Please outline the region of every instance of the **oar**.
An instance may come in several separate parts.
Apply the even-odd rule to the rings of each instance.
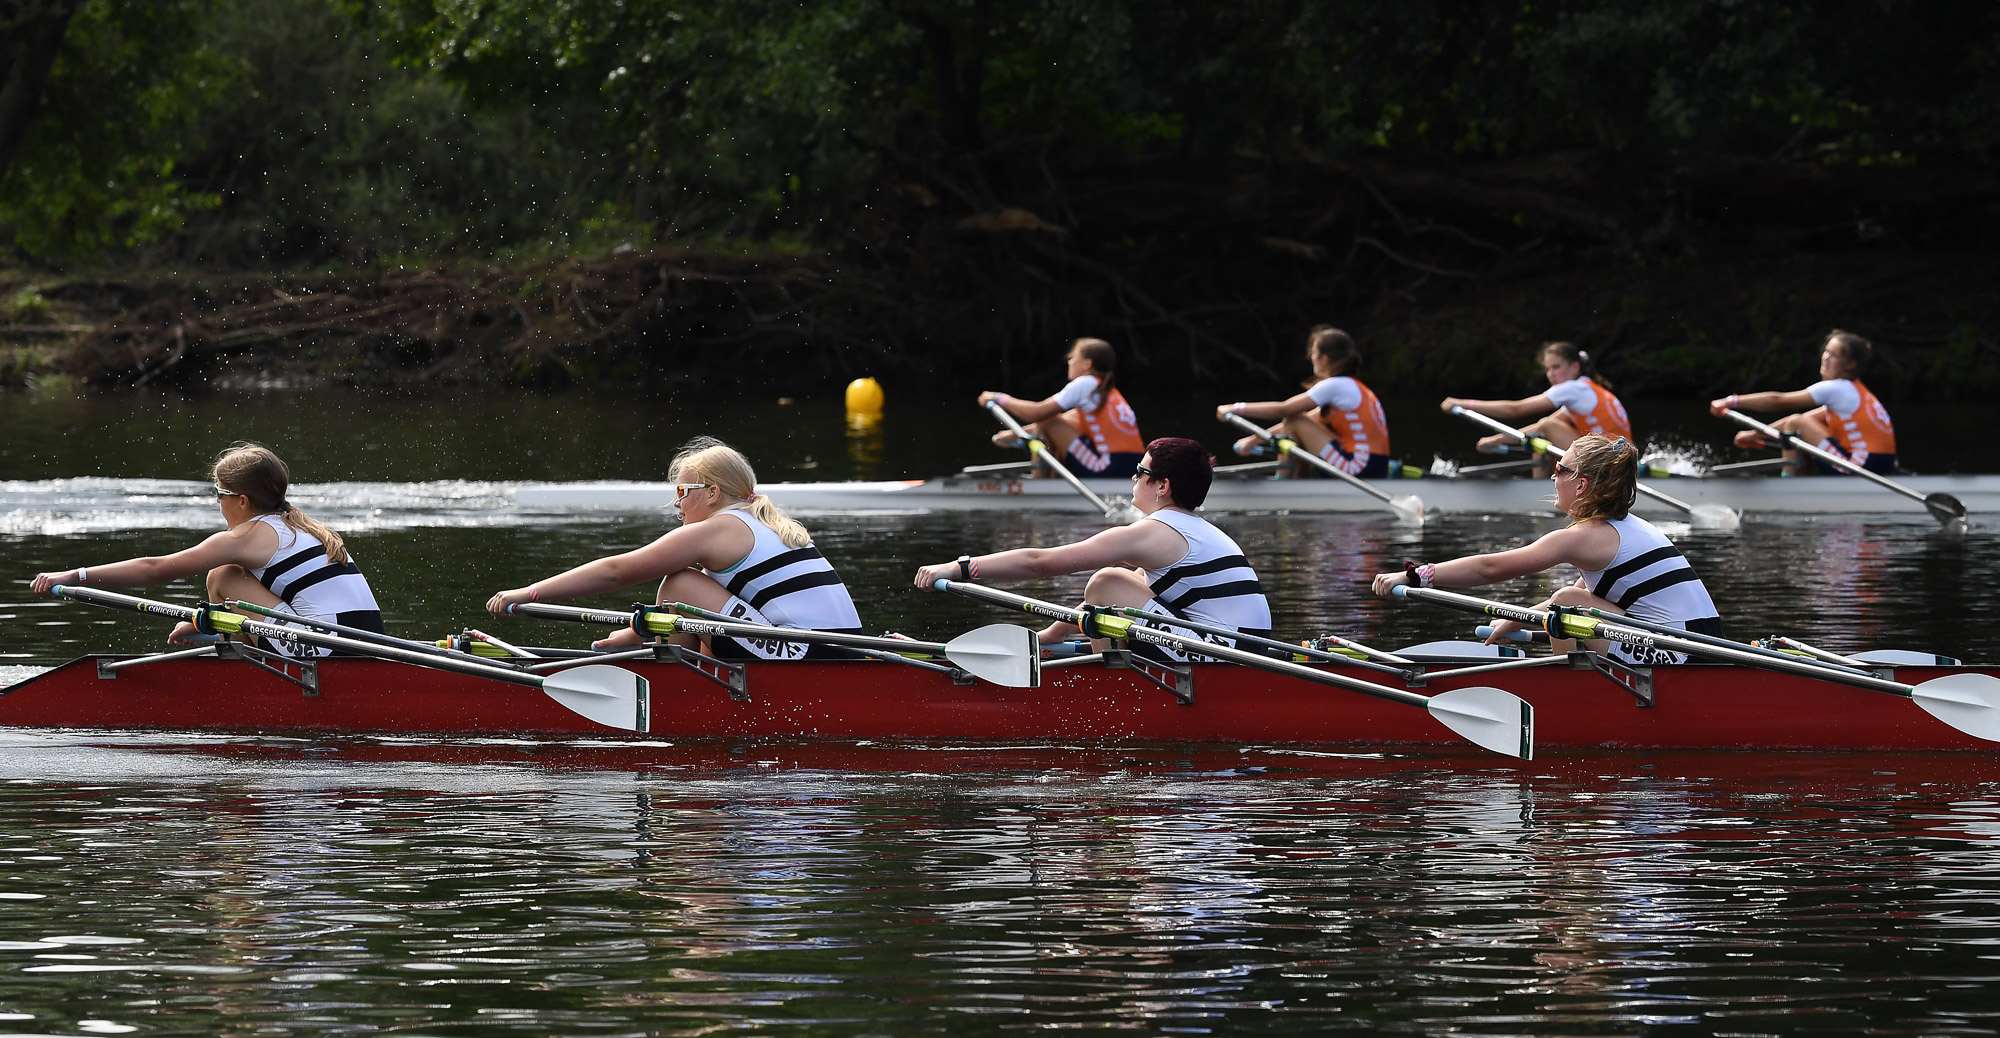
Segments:
[[[1027,432],[1011,414],[997,400],[988,402],[985,406],[1003,425],[1022,439],[1033,458],[1038,458],[1073,488],[1101,510],[1106,518],[1121,522],[1130,522],[1140,517],[1136,509],[1129,501],[1108,502],[1089,488],[1052,453],[1041,439]]]
[[[1103,607],[1128,619],[1156,626],[1171,626],[1232,639],[1238,643],[1255,645],[1314,661],[1345,663],[1383,672],[1401,675],[1406,673],[1404,668],[1306,645],[1295,644],[1189,619],[1149,612],[1131,607]],[[1362,646],[1355,650],[1357,656],[1377,656],[1409,664],[1406,660]],[[1345,647],[1359,644],[1328,636],[1329,640]]]
[[[629,613],[538,603],[516,603],[508,608],[511,614],[554,620],[630,628],[645,636],[663,636],[675,633],[788,641],[899,653],[918,653],[944,657],[970,674],[1001,686],[1031,688],[1040,686],[1040,648],[1035,631],[1016,625],[996,624],[983,627],[942,643],[692,618],[675,614],[665,607],[641,606]]]
[[[1509,692],[1490,687],[1470,687],[1427,696],[1328,672],[1148,626],[1105,612],[1067,607],[975,584],[939,579],[934,588],[1076,625],[1091,637],[1122,639],[1175,648],[1191,653],[1425,709],[1442,724],[1482,748],[1524,759],[1533,758],[1534,707]]]
[[[438,670],[538,688],[562,706],[601,725],[633,731],[647,731],[648,682],[643,677],[622,668],[605,665],[583,666],[549,676],[534,675],[511,667],[447,657],[443,655],[260,621],[214,607],[200,609],[89,588],[57,586],[50,589],[52,595],[103,607],[163,616],[204,625],[219,633],[256,635],[261,638],[303,643]]]
[[[398,638],[381,633],[305,616],[240,600],[229,600],[223,603],[227,609],[264,616],[290,624],[308,626],[323,631],[377,644],[488,665],[495,665],[495,661],[466,652],[425,642]]]
[[[1431,603],[1458,610],[1541,626],[1553,636],[1576,639],[1606,639],[1633,647],[1659,649],[1809,677],[1832,683],[1909,698],[1937,719],[1976,738],[2000,742],[2000,678],[1978,673],[1962,673],[1936,678],[1914,686],[1882,679],[1848,668],[1734,643],[1714,644],[1724,640],[1677,631],[1669,635],[1631,625],[1583,615],[1570,609],[1539,611],[1438,589],[1398,585],[1390,590],[1395,596]]]
[[[1733,409],[1724,409],[1722,415],[1759,432],[1775,442],[1786,444],[1819,460],[1874,482],[1880,486],[1921,502],[1935,519],[1947,527],[1963,532],[1967,525],[1967,509],[1956,497],[1940,492],[1924,495],[1867,469],[1861,465],[1809,443],[1792,433],[1784,432]]]
[[[1741,515],[1728,506],[1713,504],[1692,505],[1642,483],[1636,483],[1638,492],[1689,515],[1695,526],[1729,530],[1740,529]],[[1514,439],[1538,454],[1546,454],[1560,462],[1565,456],[1565,450],[1538,436],[1531,436],[1523,430],[1509,426],[1488,416],[1460,405],[1454,405],[1450,412]]]
[[[1288,437],[1280,437],[1237,414],[1225,414],[1225,420],[1238,428],[1274,445],[1281,455],[1289,456],[1334,478],[1341,480],[1384,503],[1404,521],[1420,525],[1424,520],[1424,504],[1416,495],[1392,495],[1368,484],[1365,480],[1344,471],[1309,451],[1299,450],[1296,442]]]

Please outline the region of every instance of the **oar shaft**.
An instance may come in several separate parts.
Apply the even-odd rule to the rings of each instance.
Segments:
[[[1032,457],[1038,457],[1077,491],[1107,514],[1112,513],[1112,506],[1083,483],[1081,479],[1050,452],[1042,439],[1027,432],[1014,416],[996,400],[987,402],[986,408],[1007,428],[1021,438],[1027,445]]]
[[[211,613],[211,620],[234,629],[227,633],[244,633],[279,641],[293,641],[406,663],[423,667],[540,688],[545,681],[542,677],[490,664],[463,661],[388,645],[378,645],[325,633],[257,621],[234,613]],[[88,604],[171,617],[193,622],[200,610],[94,589],[57,586],[52,593]]]
[[[1641,630],[1670,637],[1738,651],[1753,652],[1759,655],[1780,660],[1797,660],[1796,656],[1707,634],[1685,630],[1622,614],[1608,613],[1596,607],[1581,610],[1594,618],[1616,625],[1637,628]],[[1828,661],[1826,665],[1862,675],[1868,674],[1864,669]]]
[[[1355,665],[1390,673],[1402,673],[1402,669],[1369,660],[1357,660],[1347,656],[1303,645],[1297,645],[1220,626],[1175,616],[1166,616],[1124,606],[1117,611],[1126,618],[1149,624],[1174,626],[1203,633],[1232,638],[1239,644],[1253,644],[1276,650],[1303,655],[1318,662],[1334,662]],[[1337,640],[1341,644],[1348,644],[1343,640]]]
[[[1913,686],[1882,680],[1825,664],[1775,654],[1767,656],[1745,645],[1713,645],[1681,636],[1669,636],[1566,612],[1563,636],[1582,639],[1601,638],[1640,648],[1657,648],[1689,655],[1715,658],[1752,667],[1775,670],[1908,698],[1913,694]],[[1430,588],[1399,586],[1391,590],[1398,596],[1469,612],[1544,627],[1548,625],[1550,613]]]
[[[720,621],[714,621],[677,615],[667,610],[648,608],[642,615],[648,634],[667,635],[675,633],[787,641],[903,653],[943,655],[947,647],[942,643]],[[518,603],[508,607],[511,614],[553,620],[631,628],[635,614],[540,603]]]
[[[484,665],[494,665],[492,662],[458,650],[438,647],[320,619],[308,617],[240,600],[230,600],[224,603],[229,609],[252,613],[295,624],[300,624],[374,644],[393,646],[445,657],[470,661]]]
[[[1121,625],[1128,640],[1176,648],[1187,652],[1360,693],[1410,706],[1428,707],[1429,697],[1323,671],[1258,654],[1207,642],[1199,638],[1177,635],[1136,623],[1119,616],[1103,614],[1097,619],[1100,627]],[[1084,611],[977,585],[940,579],[935,586],[939,589],[1081,626],[1085,618]]]
[[[1724,409],[1723,415],[1774,440],[1807,454],[1817,459],[1874,482],[1883,487],[1921,502],[1925,501],[1925,496],[1884,477],[1846,458],[1841,457],[1810,443],[1793,433],[1785,432],[1733,409]]]
[[[1277,436],[1240,415],[1228,414],[1223,417],[1230,424],[1269,443],[1274,443],[1281,452],[1329,476],[1342,480],[1385,503],[1394,504],[1393,495],[1369,484],[1364,480],[1339,468],[1309,451],[1300,450],[1294,440]]]
[[[1560,462],[1566,455],[1566,451],[1541,437],[1531,436],[1523,430],[1509,426],[1496,419],[1460,405],[1454,405],[1450,412],[1512,438],[1539,453],[1546,454]],[[1662,503],[1686,513],[1693,513],[1694,509],[1692,505],[1653,488],[1641,482],[1635,482],[1636,491]]]

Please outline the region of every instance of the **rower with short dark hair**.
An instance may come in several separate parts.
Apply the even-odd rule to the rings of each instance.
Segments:
[[[916,573],[915,586],[930,591],[938,579],[1000,582],[1033,579],[1094,569],[1084,593],[1084,605],[1125,606],[1268,637],[1271,626],[1270,609],[1258,579],[1239,546],[1228,535],[1194,512],[1205,500],[1213,478],[1213,459],[1202,445],[1184,438],[1159,438],[1149,443],[1132,477],[1134,505],[1145,515],[1139,520],[1066,545],[1014,549],[923,567]],[[1040,632],[1044,644],[1069,640],[1079,629],[1059,621]],[[1233,639],[1174,628],[1179,632],[1234,646]]]
[[[1858,378],[1872,357],[1872,343],[1858,335],[1836,329],[1827,335],[1819,361],[1820,381],[1799,391],[1770,391],[1728,396],[1711,401],[1711,412],[1720,417],[1725,410],[1770,411],[1812,406],[1811,410],[1787,415],[1769,423],[1781,432],[1788,432],[1880,475],[1891,475],[1897,470],[1897,451],[1893,423],[1879,400]],[[1806,458],[1797,450],[1784,450],[1784,457],[1790,462],[1789,471],[1801,475],[1814,471],[1833,476],[1849,473],[1823,461]],[[1753,450],[1774,447],[1762,433],[1747,429],[1736,434],[1735,445]]]
[[[1523,547],[1426,565],[1409,564],[1403,571],[1377,574],[1371,590],[1386,597],[1398,585],[1468,589],[1536,573],[1564,564],[1576,566],[1584,575],[1532,608],[1543,611],[1556,606],[1593,608],[1718,637],[1723,629],[1712,599],[1688,560],[1655,526],[1630,512],[1638,486],[1638,451],[1623,437],[1612,440],[1593,433],[1575,440],[1554,467],[1557,503],[1571,518],[1570,524]],[[1684,661],[1680,653],[1634,649],[1618,643],[1590,642],[1588,648],[1637,665]],[[1499,620],[1488,642],[1495,642],[1522,625]],[[1557,651],[1568,651],[1569,643],[1558,639]]]
[[[35,576],[30,587],[39,594],[56,585],[144,587],[204,572],[207,601],[218,603],[233,599],[379,633],[386,633],[380,609],[367,582],[339,535],[286,499],[290,485],[287,465],[267,448],[246,441],[221,452],[209,471],[217,503],[228,528],[194,546],[166,556],[137,558]],[[293,656],[323,656],[333,651],[320,647],[271,641],[265,649]],[[170,634],[169,641],[186,642],[198,633],[192,623],[182,622]]]

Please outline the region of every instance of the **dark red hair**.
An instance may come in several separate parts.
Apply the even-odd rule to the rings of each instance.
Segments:
[[[1171,499],[1176,506],[1189,509],[1197,508],[1204,502],[1213,480],[1213,456],[1200,443],[1186,438],[1166,437],[1156,439],[1147,444],[1146,451],[1151,457],[1151,469],[1155,478],[1169,481]]]

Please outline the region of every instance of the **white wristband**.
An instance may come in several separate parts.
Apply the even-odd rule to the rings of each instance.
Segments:
[[[76,582],[80,585],[87,583],[87,569],[80,567],[77,571],[77,575]]]

